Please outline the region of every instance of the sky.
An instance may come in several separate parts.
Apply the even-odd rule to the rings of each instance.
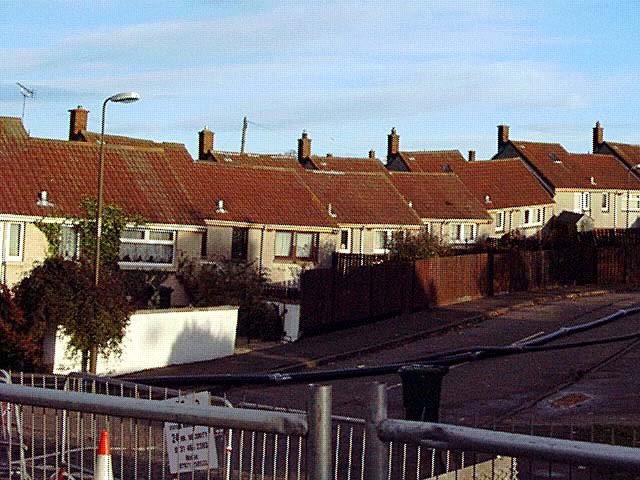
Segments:
[[[400,136],[400,150],[476,150],[478,160],[496,154],[497,124],[508,124],[513,139],[562,143],[569,151],[586,152],[591,149],[591,130],[598,119],[605,129],[605,140],[640,144],[640,36],[637,32],[640,2],[493,1],[307,1],[189,0],[159,1],[1,0],[0,5],[0,116],[21,117],[23,101],[16,81],[36,91],[26,102],[24,123],[31,136],[66,139],[68,134],[68,110],[80,105],[89,110],[89,130],[99,131],[102,101],[118,91],[139,91],[142,100],[131,104],[107,104],[106,133],[182,143],[196,156],[198,133],[205,125],[216,133],[215,149],[239,151],[243,116],[249,119],[246,151],[280,153],[295,150],[303,128],[313,140],[312,153],[366,157],[371,148],[384,160],[388,133],[393,126]]]

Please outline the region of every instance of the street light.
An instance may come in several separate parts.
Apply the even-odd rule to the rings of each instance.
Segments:
[[[96,221],[97,229],[96,234],[95,257],[95,276],[94,280],[96,288],[99,286],[101,242],[102,230],[102,217],[104,190],[104,143],[105,121],[106,107],[108,102],[121,103],[131,103],[140,99],[140,95],[136,92],[122,92],[109,97],[104,100],[102,109],[99,160],[98,185],[98,201],[96,213]],[[97,351],[95,346],[92,346],[90,354],[89,371],[95,374],[97,362]]]

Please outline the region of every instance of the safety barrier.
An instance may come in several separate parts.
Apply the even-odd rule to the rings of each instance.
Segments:
[[[438,478],[444,480],[480,478],[507,479],[544,477],[551,478],[611,478],[611,473],[640,472],[640,449],[586,442],[508,433],[436,423],[389,419],[386,414],[386,387],[382,384],[372,384],[367,419],[331,416],[331,387],[312,386],[306,411],[285,411],[266,406],[240,404],[234,408],[222,399],[218,400],[222,406],[196,404],[206,397],[180,394],[163,388],[145,387],[117,381],[77,377],[68,379],[46,377],[41,387],[0,383],[0,408],[2,412],[0,462],[0,478],[30,480],[55,478],[63,468],[77,480],[92,477],[97,465],[98,441],[102,430],[109,430],[114,479],[148,479],[189,478],[199,480],[215,478],[259,479],[425,479]]]

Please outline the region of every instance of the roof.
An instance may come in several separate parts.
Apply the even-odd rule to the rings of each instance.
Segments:
[[[551,144],[530,142],[510,141],[521,156],[527,160],[554,188],[575,189],[640,189],[640,181],[634,176],[629,174],[629,170],[612,155],[594,154],[583,154],[569,153],[560,144]]]
[[[448,173],[465,160],[461,153],[457,150],[445,150],[441,151],[402,151],[398,154],[407,167],[409,171],[416,172],[443,173]]]
[[[609,142],[608,141],[604,143],[622,160],[626,163],[628,167],[632,168],[640,164],[640,145],[626,144],[623,143]]]
[[[422,219],[488,219],[489,215],[484,207],[471,193],[455,174],[433,173],[390,172],[389,176],[391,181],[402,194],[406,200],[411,202],[414,209]]]
[[[26,131],[20,118],[14,117],[0,117],[0,138],[8,137],[23,138],[29,137]]]
[[[355,157],[338,157],[329,155],[327,156],[312,156],[308,159],[316,170],[323,170],[349,172],[365,172],[386,173],[387,171],[384,165],[379,159],[366,157],[367,158]]]
[[[173,145],[178,146],[183,144],[170,143],[168,142],[156,142],[152,140],[123,136],[105,134],[104,137],[105,144],[138,147],[163,147]],[[87,143],[99,144],[101,135],[102,134],[94,132],[83,130],[79,132],[81,136]]]
[[[386,173],[340,172],[332,171],[306,170],[302,176],[305,182],[320,200],[325,208],[330,204],[332,213],[336,215],[334,220],[339,224],[398,225],[421,225],[420,219],[413,209],[408,206],[407,202],[392,184]]]
[[[85,214],[80,208],[81,199],[97,196],[97,178],[99,147],[91,143],[31,138],[26,139],[3,137],[0,152],[0,169],[10,195],[0,195],[0,213],[36,216],[77,217]],[[115,204],[132,214],[140,214],[150,223],[197,224],[203,221],[192,211],[183,183],[193,162],[186,148],[135,148],[106,144],[105,149],[105,202]],[[43,207],[36,205],[39,191],[47,191],[49,199],[56,207]]]
[[[326,209],[305,184],[297,170],[267,167],[232,166],[210,162],[197,162],[188,186],[194,209],[207,220],[294,226],[327,227],[335,227],[336,223]],[[223,200],[224,212],[218,210],[217,204]]]
[[[219,151],[214,151],[209,152],[207,160],[200,160],[204,162],[212,162],[234,166],[261,166],[283,168],[303,169],[298,161],[296,156],[284,154],[268,154],[246,153]]]
[[[467,162],[455,168],[455,172],[477,200],[483,203],[487,209],[498,209],[536,205],[548,205],[553,203],[553,199],[547,191],[524,164],[521,159],[501,159],[497,160]]]

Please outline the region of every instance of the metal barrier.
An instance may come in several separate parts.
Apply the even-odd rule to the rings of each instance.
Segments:
[[[47,377],[38,387],[0,383],[3,443],[0,452],[0,479],[33,480],[55,478],[63,465],[78,480],[92,477],[95,468],[97,443],[101,429],[110,431],[113,457],[114,480],[188,478],[192,480],[217,479],[304,479],[324,480],[431,479],[531,479],[543,476],[550,478],[611,478],[611,473],[640,472],[640,449],[493,431],[435,423],[388,419],[386,413],[386,387],[382,384],[373,384],[367,419],[331,416],[331,387],[315,386],[311,389],[307,411],[293,411],[252,404],[239,404],[240,408],[231,408],[224,399],[219,400],[225,407],[175,402],[189,401],[186,395],[163,399],[178,391],[150,389],[117,381],[73,377],[69,379]],[[210,443],[203,452],[204,439]],[[138,397],[142,391],[147,399]],[[171,459],[172,449],[177,459]]]

